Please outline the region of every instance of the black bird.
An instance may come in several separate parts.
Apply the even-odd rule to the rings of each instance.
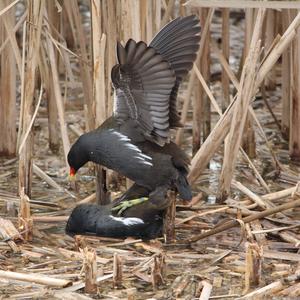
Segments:
[[[192,198],[191,190],[186,177],[188,172],[189,159],[181,149],[174,143],[170,141],[170,128],[181,127],[180,118],[176,109],[176,100],[179,86],[183,78],[192,67],[199,47],[200,33],[199,19],[192,15],[187,17],[180,17],[170,22],[155,36],[148,46],[142,41],[137,43],[131,39],[127,42],[125,48],[117,42],[117,54],[118,64],[113,67],[111,76],[115,91],[114,114],[98,128],[79,137],[68,154],[68,160],[71,176],[89,160],[121,173],[135,182],[133,189],[143,187],[146,195],[160,187],[171,188],[175,187],[184,201]]]
[[[160,195],[159,205],[153,205],[151,201],[145,201],[149,198],[141,197],[139,191],[137,191],[130,196],[135,200],[129,200],[117,201],[117,206],[115,202],[108,205],[84,204],[78,206],[74,208],[68,220],[66,227],[66,233],[72,236],[76,234],[81,234],[102,236],[124,238],[130,236],[145,239],[151,239],[162,236],[163,230],[163,221],[165,210],[168,205],[169,200],[166,196],[164,189],[157,189],[155,193],[156,195]],[[126,203],[125,207],[129,207],[124,212],[119,210],[119,205],[122,205]],[[148,197],[152,198],[151,193]]]

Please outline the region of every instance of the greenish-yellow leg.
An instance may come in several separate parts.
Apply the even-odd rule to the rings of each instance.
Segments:
[[[148,197],[143,197],[139,198],[130,200],[123,201],[118,205],[112,208],[111,210],[114,211],[118,211],[117,215],[121,215],[123,211],[127,210],[126,209],[131,207],[142,203],[148,200]]]

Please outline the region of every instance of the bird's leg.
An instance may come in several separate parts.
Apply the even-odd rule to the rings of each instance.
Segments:
[[[136,199],[139,198],[144,197],[148,197],[149,193],[149,190],[135,183],[128,189],[128,190],[119,197],[118,198],[114,200],[114,205],[117,205],[126,200]]]
[[[142,203],[148,200],[150,198],[146,197],[140,197],[135,199],[127,200],[120,202],[121,203],[111,209],[113,211],[118,211],[117,214],[120,215],[122,214],[122,212],[131,207]]]

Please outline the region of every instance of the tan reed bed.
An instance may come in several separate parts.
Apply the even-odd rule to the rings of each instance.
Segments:
[[[44,1],[40,0],[14,1],[5,0],[0,3],[0,153],[6,157],[0,158],[0,299],[91,299],[99,297],[108,299],[248,299],[268,297],[282,299],[300,297],[299,270],[299,182],[300,136],[299,47],[300,4],[296,1],[279,1],[193,0],[187,1],[161,0],[86,0]],[[174,140],[193,155],[189,177],[196,194],[192,202],[193,206],[179,205],[170,207],[165,225],[167,237],[148,242],[84,236],[68,237],[63,230],[70,211],[77,203],[106,203],[106,188],[116,196],[126,188],[122,179],[115,174],[90,165],[84,169],[76,190],[71,190],[67,180],[67,153],[73,140],[81,134],[98,126],[113,112],[113,97],[110,72],[115,62],[115,47],[117,39],[125,42],[128,38],[149,41],[158,30],[174,17],[195,13],[201,18],[202,34],[198,58],[179,95],[178,105],[181,112],[181,122],[186,126],[174,133]],[[219,197],[224,203],[207,204],[205,196]]]

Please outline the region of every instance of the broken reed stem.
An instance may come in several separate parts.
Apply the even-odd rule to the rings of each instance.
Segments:
[[[35,164],[33,164],[33,172],[39,177],[45,181],[51,186],[61,191],[64,189],[60,186],[50,177]]]
[[[245,276],[245,284],[244,293],[248,292],[250,288],[256,287],[259,286],[261,280],[262,262],[262,257],[263,259],[262,252],[262,247],[260,246],[256,243],[251,243],[247,242],[245,245],[246,251],[246,255]]]
[[[199,300],[209,300],[210,298],[210,297],[212,290],[213,286],[208,281],[204,280],[202,282],[201,280],[202,287],[203,285],[202,291],[200,295]]]
[[[69,218],[69,216],[40,216],[34,215],[32,216],[33,222],[40,222],[49,223],[66,222]]]
[[[293,208],[299,207],[300,205],[300,199],[297,199],[297,200],[283,204],[273,208],[267,209],[263,211],[255,213],[249,216],[242,219],[240,220],[244,223],[248,223],[258,219],[261,219],[268,216]],[[195,236],[190,239],[187,240],[188,243],[195,242],[199,240],[218,233],[222,232],[226,230],[234,227],[240,224],[237,220],[233,220],[227,222],[208,231]]]
[[[153,289],[156,290],[158,286],[164,283],[163,277],[164,277],[166,270],[165,271],[166,266],[165,261],[165,256],[161,254],[157,255],[155,255],[153,259],[153,264],[151,270],[151,281]]]
[[[96,294],[97,292],[97,270],[96,253],[94,249],[89,250],[86,246],[82,251],[83,253],[84,264],[85,280],[85,293],[92,294]]]
[[[43,285],[57,287],[63,288],[64,287],[70,286],[72,285],[72,281],[61,279],[53,278],[48,276],[37,274],[31,274],[25,273],[27,274],[14,272],[0,270],[0,278],[11,280],[16,280],[26,282],[41,284]]]
[[[233,180],[232,179],[231,185],[237,189],[241,191],[245,194],[251,199],[260,207],[264,209],[268,207],[269,208],[271,207],[266,203],[257,195],[247,188],[241,183],[237,181]]]
[[[297,186],[296,186],[276,192],[271,193],[267,194],[261,196],[262,199],[266,199],[270,201],[278,200],[284,198],[285,198],[290,196],[297,191]]]
[[[206,140],[204,142],[193,158],[191,162],[191,166],[190,171],[188,178],[192,184],[198,178],[209,162],[211,158],[215,153],[218,148],[222,143],[227,135],[229,130],[230,122],[233,116],[233,109],[235,106],[235,101],[232,101],[227,109],[217,123]],[[300,14],[299,12],[293,21],[263,63],[258,70],[257,77],[254,90],[256,91],[262,82],[265,77],[267,73],[275,64],[282,53],[284,52],[295,36],[297,27],[300,25]]]
[[[253,291],[247,294],[242,297],[238,298],[236,298],[236,300],[249,299],[249,300],[254,299],[261,299],[265,298],[265,300],[267,296],[273,295],[278,291],[280,291],[284,287],[283,283],[279,280],[275,281],[268,285]]]
[[[22,237],[19,232],[11,221],[6,219],[0,218],[0,234],[2,238],[2,240],[0,241],[7,243],[14,253],[20,253],[20,249],[18,245],[15,242],[15,240],[22,240]]]
[[[116,252],[115,254],[114,252],[113,263],[113,285],[115,288],[120,287],[122,286],[123,270],[123,264],[121,259]]]
[[[31,216],[30,209],[30,202],[29,197],[25,194],[24,189],[23,187],[20,193],[20,203],[18,219],[18,227],[19,231],[24,232],[23,236],[26,241],[32,241],[33,235],[33,220]]]

